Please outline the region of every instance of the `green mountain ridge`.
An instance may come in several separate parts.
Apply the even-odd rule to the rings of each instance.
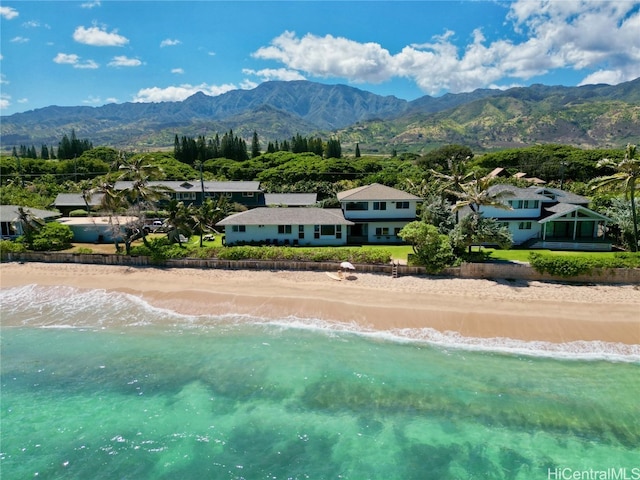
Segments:
[[[445,95],[437,98],[425,96],[410,102],[391,96],[381,96],[345,85],[327,85],[306,81],[266,82],[251,90],[236,90],[213,98],[200,92],[180,102],[110,104],[100,107],[49,107],[1,117],[0,140],[4,153],[20,145],[57,145],[62,136],[74,129],[78,137],[88,139],[95,145],[106,145],[118,148],[151,149],[172,148],[175,136],[211,136],[233,129],[234,133],[249,141],[254,131],[258,132],[264,149],[268,141],[289,139],[296,134],[340,137],[344,153],[349,153],[358,142],[362,153],[424,152],[445,144],[457,143],[467,145],[478,151],[485,151],[543,143],[560,143],[585,148],[620,148],[628,143],[640,143],[640,78],[617,86],[597,85],[574,87],[534,85],[509,89],[505,91],[482,89],[467,93]]]

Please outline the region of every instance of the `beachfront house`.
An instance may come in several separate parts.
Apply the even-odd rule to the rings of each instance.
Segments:
[[[490,206],[480,206],[481,216],[494,218],[508,228],[513,237],[514,245],[528,246],[530,248],[540,248],[564,250],[590,250],[611,251],[611,241],[605,237],[607,225],[611,220],[607,217],[588,209],[589,199],[563,190],[553,188],[534,186],[523,188],[502,184],[489,186],[489,194],[493,196],[501,196],[503,202],[511,208],[506,210]],[[463,209],[460,213],[461,218],[467,212]]]
[[[220,221],[216,226],[225,228],[225,240],[227,245],[251,244],[316,246],[330,246],[345,245],[347,240],[347,228],[354,224],[345,218],[341,210],[335,209],[288,207],[272,208],[260,207],[233,214]]]
[[[93,216],[91,217],[68,217],[57,219],[58,222],[68,226],[73,233],[73,242],[84,243],[94,243],[98,244],[105,243],[112,243],[116,240],[121,241],[126,230],[134,225],[138,222],[138,217],[114,216],[109,217],[103,216]]]
[[[20,216],[19,210],[20,206],[14,205],[0,205],[0,224],[1,238],[11,240],[23,235],[22,225],[19,220]],[[24,211],[32,216],[47,222],[52,221],[62,215],[58,212],[38,209],[27,207],[23,207]]]
[[[199,182],[199,180],[179,181],[164,180],[164,181],[149,181],[147,186],[163,187],[167,189],[167,199],[180,201],[187,205],[199,206],[207,199],[216,199],[224,196],[229,203],[238,203],[248,208],[252,208],[265,205],[264,194],[261,189],[259,181],[228,181],[224,182],[212,181]],[[114,186],[115,191],[120,191],[131,188],[133,181],[117,181]],[[160,206],[164,205],[162,201]]]
[[[91,211],[98,211],[104,194],[100,193],[86,197],[79,193],[59,193],[53,203],[52,206],[61,212],[63,216],[69,216],[70,212],[76,210],[82,210],[87,211],[87,207]]]
[[[348,244],[402,243],[402,239],[398,235],[399,231],[408,223],[416,220],[416,210],[421,198],[406,192],[380,184],[376,183],[337,193],[337,197],[341,205],[341,209],[345,218],[354,223],[347,228]]]
[[[307,207],[314,206],[317,202],[317,193],[265,193],[264,196],[266,206],[289,207]]]

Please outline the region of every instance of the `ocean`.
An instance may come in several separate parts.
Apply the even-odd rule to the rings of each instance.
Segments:
[[[187,316],[156,308],[131,295],[61,287],[30,286],[0,290],[1,336],[1,414],[0,473],[1,479],[403,479],[538,479],[589,478],[568,475],[601,474],[590,478],[640,479],[640,347],[594,343],[551,345],[500,340],[477,340],[425,331],[370,332],[355,326],[295,318],[272,320],[215,312],[205,316]]]

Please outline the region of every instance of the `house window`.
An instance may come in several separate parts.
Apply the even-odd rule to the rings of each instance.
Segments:
[[[532,227],[532,222],[528,221],[526,222],[519,222],[518,230],[530,230]]]
[[[318,225],[314,225],[314,239],[319,239],[320,237],[320,226]]]
[[[399,231],[400,233],[401,229],[400,227],[395,227],[394,230],[394,234],[397,238],[399,235]]]
[[[499,226],[502,228],[507,228],[508,230],[509,226],[509,222],[499,222]]]
[[[396,202],[396,209],[409,209],[409,202],[407,201],[400,201]]]
[[[321,235],[324,236],[334,236],[335,234],[335,225],[322,225],[321,228]]]
[[[304,225],[299,225],[298,228],[298,238],[300,239],[304,239]]]
[[[278,234],[290,234],[292,233],[292,229],[291,225],[279,225],[278,228]]]
[[[246,226],[244,225],[233,225],[232,227],[232,231],[235,232],[246,232]]]
[[[254,192],[243,192],[242,195],[244,197],[252,197],[254,196]]]
[[[196,196],[195,192],[184,192],[182,193],[176,193],[176,199],[179,200],[195,200]]]
[[[377,201],[373,202],[373,210],[386,210],[386,202],[382,202]]]
[[[508,203],[513,209],[522,209],[523,207],[523,201],[521,200],[509,200]]]
[[[537,200],[525,200],[523,204],[523,208],[528,209],[537,209],[539,206],[539,201]]]
[[[366,202],[348,202],[345,207],[345,210],[350,211],[364,211],[368,210],[368,203]]]
[[[337,225],[336,228],[336,235],[335,233],[336,239],[341,239],[342,237],[342,225]]]
[[[387,227],[377,227],[375,232],[376,236],[387,235],[389,235],[389,228]]]

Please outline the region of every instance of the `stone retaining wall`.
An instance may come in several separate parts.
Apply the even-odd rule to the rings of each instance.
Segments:
[[[149,257],[108,254],[80,254],[53,252],[26,252],[22,253],[6,253],[4,261],[93,264],[133,266],[151,266],[175,268],[213,268],[238,270],[243,269],[335,271],[339,268],[337,262],[302,262],[282,261],[199,259],[190,258],[169,260],[160,264],[154,264]],[[496,262],[494,263],[465,263],[458,267],[445,269],[441,275],[462,278],[504,279],[512,279],[532,281],[547,281],[591,283],[640,284],[640,269],[607,269],[588,275],[564,278],[536,272],[528,263]],[[392,265],[356,264],[356,272],[392,274]],[[399,265],[397,269],[399,276],[412,275],[426,275],[425,268]]]

